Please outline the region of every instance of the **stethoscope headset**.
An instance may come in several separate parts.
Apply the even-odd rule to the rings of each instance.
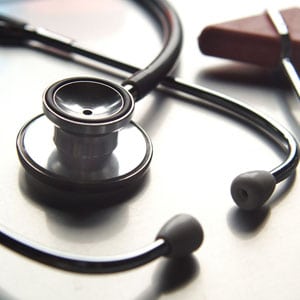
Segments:
[[[176,62],[182,43],[182,31],[180,21],[174,9],[165,0],[141,0],[137,2],[143,6],[159,25],[162,30],[164,43],[161,52],[145,69],[140,70],[134,67],[91,52],[77,45],[72,41],[14,19],[0,16],[0,43],[11,45],[29,45],[33,42],[62,51],[76,61],[75,54],[133,74],[120,85],[103,79],[82,77],[65,79],[55,83],[46,90],[43,99],[43,114],[32,119],[21,129],[17,138],[17,151],[21,162],[28,175],[38,182],[63,190],[73,190],[85,193],[119,191],[128,186],[134,185],[143,178],[149,166],[152,156],[152,144],[146,132],[131,120],[135,102],[141,99],[158,85],[169,93],[186,95],[196,97],[208,105],[241,121],[272,139],[286,153],[284,161],[270,171],[262,170],[247,172],[236,177],[231,186],[231,194],[237,205],[244,210],[255,210],[260,208],[271,196],[277,184],[292,175],[298,163],[298,147],[295,138],[284,128],[275,122],[264,117],[238,101],[204,88],[188,84],[166,75]],[[185,256],[199,248],[203,239],[203,231],[198,221],[190,215],[182,214],[174,217],[165,224],[152,244],[133,253],[112,257],[88,257],[61,252],[41,246],[23,238],[1,226],[0,235],[0,242],[11,249],[37,261],[59,268],[75,272],[92,273],[105,273],[127,270],[144,264],[162,256],[174,258]],[[39,145],[46,145],[47,151],[41,155]]]

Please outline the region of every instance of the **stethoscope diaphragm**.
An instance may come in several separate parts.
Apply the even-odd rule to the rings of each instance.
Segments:
[[[104,80],[89,78],[74,78],[61,81],[51,86],[46,92],[44,96],[43,106],[45,114],[36,117],[23,126],[19,133],[17,140],[17,149],[19,157],[26,171],[40,181],[67,190],[89,192],[103,192],[129,186],[130,184],[142,178],[148,168],[152,155],[152,145],[148,136],[140,126],[130,120],[134,106],[134,102],[129,92],[121,86]]]

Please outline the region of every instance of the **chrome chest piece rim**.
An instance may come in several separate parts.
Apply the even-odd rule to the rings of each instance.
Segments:
[[[118,130],[126,125],[130,121],[134,108],[134,101],[130,93],[121,86],[109,81],[92,78],[70,78],[55,83],[48,88],[45,93],[43,99],[43,109],[45,114],[55,125],[64,130],[72,132],[76,134],[107,134]]]
[[[130,120],[134,109],[134,101],[128,91],[121,86],[108,81],[91,78],[70,78],[56,83],[49,87],[44,95],[43,104],[44,114],[36,117],[28,122],[20,131],[17,138],[17,149],[20,160],[26,171],[40,181],[63,189],[90,192],[104,192],[112,189],[129,185],[142,177],[147,169],[152,157],[152,144],[146,133],[136,124]]]

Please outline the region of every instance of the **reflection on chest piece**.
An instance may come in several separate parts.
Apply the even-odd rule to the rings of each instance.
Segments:
[[[131,95],[122,86],[103,80],[91,78],[72,78],[55,83],[45,92],[43,102],[44,115],[38,116],[31,120],[20,130],[17,140],[17,149],[20,160],[26,171],[40,181],[63,189],[87,192],[104,192],[112,189],[125,187],[141,179],[147,170],[152,157],[152,145],[148,136],[138,125],[130,120],[134,109],[134,102]]]

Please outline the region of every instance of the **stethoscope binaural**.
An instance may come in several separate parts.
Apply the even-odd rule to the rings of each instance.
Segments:
[[[44,114],[36,117],[23,126],[17,138],[17,148],[20,161],[29,175],[39,182],[64,190],[71,189],[86,193],[100,192],[107,193],[113,190],[121,190],[129,185],[134,185],[144,176],[152,157],[152,147],[150,139],[144,131],[131,120],[135,101],[139,100],[159,84],[170,93],[181,93],[203,99],[205,103],[242,121],[266,135],[277,143],[287,156],[281,164],[270,171],[253,171],[238,175],[231,185],[231,195],[241,209],[250,210],[258,209],[268,200],[275,188],[276,184],[289,177],[294,171],[298,163],[298,148],[296,140],[287,130],[274,122],[265,118],[240,102],[209,90],[188,84],[166,75],[176,61],[180,51],[182,40],[182,32],[180,22],[172,7],[163,0],[144,1],[140,2],[159,24],[162,29],[165,43],[162,50],[150,65],[142,70],[106,57],[91,52],[77,46],[74,42],[10,18],[0,17],[0,43],[27,45],[33,41],[68,53],[70,58],[74,59],[74,54],[79,55],[133,74],[120,85],[109,81],[96,78],[69,78],[53,84],[45,93],[43,99]],[[203,232],[198,220],[188,215],[178,215],[171,219],[161,230],[152,244],[131,254],[114,257],[88,257],[64,253],[43,247],[16,235],[3,227],[0,231],[0,242],[10,248],[31,258],[49,265],[76,272],[95,273],[114,272],[130,269],[146,263],[160,256],[179,257],[189,254],[199,248],[203,239]],[[48,145],[47,152],[40,155],[38,144]]]

